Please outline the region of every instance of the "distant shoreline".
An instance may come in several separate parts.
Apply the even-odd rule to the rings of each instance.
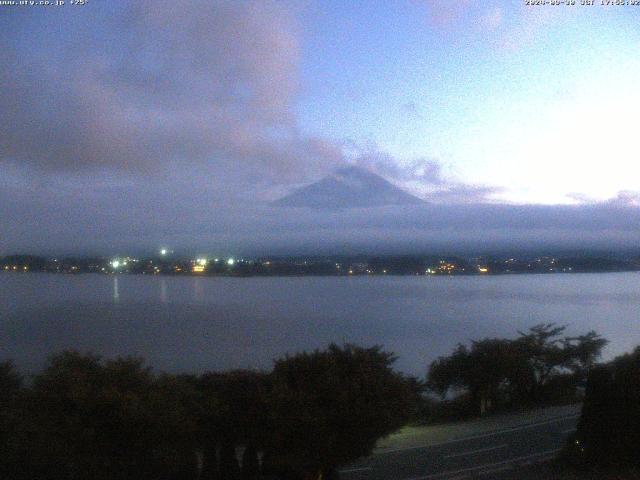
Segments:
[[[47,257],[32,255],[16,255],[0,257],[0,271],[7,273],[20,273],[41,272],[71,274],[83,273],[186,276],[247,277],[297,277],[406,276],[479,276],[517,274],[590,273],[640,271],[640,257],[617,258],[588,256],[558,257],[553,256],[493,257],[480,256],[474,257],[419,255],[383,256],[283,257],[248,258],[199,256],[195,258],[180,257],[164,249],[158,257],[117,256],[113,257]]]
[[[0,274],[14,275],[27,274],[40,274],[73,276],[82,275],[122,276],[173,277],[206,278],[359,278],[382,277],[436,277],[440,278],[463,277],[515,276],[534,275],[566,275],[620,273],[639,273],[640,269],[631,269],[627,270],[595,270],[589,271],[585,270],[561,272],[510,272],[488,273],[425,274],[391,273],[383,274],[379,273],[365,274],[207,274],[185,273],[157,273],[153,274],[124,272],[110,272],[106,273],[94,272],[63,272],[41,271],[12,271],[0,270]]]

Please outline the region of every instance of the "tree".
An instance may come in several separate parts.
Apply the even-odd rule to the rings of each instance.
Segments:
[[[332,344],[327,350],[289,356],[276,361],[272,376],[273,385],[270,400],[273,430],[268,453],[272,463],[288,467],[307,479],[324,479],[338,466],[370,453],[378,439],[396,430],[406,422],[414,405],[415,393],[407,379],[392,370],[391,366],[395,359],[391,353],[382,351],[380,347],[362,348],[351,345],[339,346]]]
[[[20,430],[21,424],[21,398],[23,394],[22,378],[16,371],[12,362],[0,362],[0,453],[0,478],[11,478],[17,475],[21,467],[20,463],[26,446],[21,440]]]
[[[188,375],[172,375],[164,374],[155,379],[147,397],[143,399],[142,406],[148,410],[142,420],[141,427],[147,429],[146,444],[146,457],[155,470],[150,478],[179,480],[196,478],[198,466],[198,452],[202,452],[202,445],[198,436],[198,413],[204,406],[203,398],[196,388],[195,377]],[[131,433],[140,437],[140,431]]]
[[[575,454],[590,463],[619,467],[640,467],[640,457],[637,452],[640,441],[640,346],[631,353],[618,357],[608,364],[594,368],[590,371],[585,399],[576,435],[576,439],[571,446]]]
[[[92,478],[105,480],[115,478],[162,479],[187,478],[195,469],[195,423],[191,414],[196,401],[195,392],[190,384],[179,378],[166,375],[158,378],[136,358],[127,358],[104,362],[96,355],[64,352],[52,357],[43,372],[36,376],[28,400],[27,409],[30,415],[29,433],[31,478],[52,479]]]
[[[586,379],[590,370],[595,364],[600,355],[602,350],[608,343],[608,341],[592,330],[585,335],[574,337],[568,337],[563,340],[563,347],[568,353],[567,367],[576,375],[582,379]]]
[[[566,367],[569,360],[568,351],[562,348],[559,336],[566,328],[566,326],[557,326],[553,323],[539,324],[530,328],[528,333],[518,332],[520,336],[516,341],[516,345],[527,359],[533,374],[533,381],[531,393],[533,399],[538,399],[540,390],[546,383],[551,376],[560,372],[562,368]]]
[[[552,322],[547,324],[539,324],[531,328],[528,333],[519,332],[520,336],[515,342],[524,357],[526,357],[532,373],[532,381],[530,389],[530,398],[535,401],[540,400],[544,393],[544,389],[551,378],[570,372],[574,373],[576,382],[585,380],[589,369],[593,366],[607,342],[594,331],[577,337],[559,337],[565,330],[567,326],[558,326]]]
[[[466,388],[467,384],[465,379],[469,366],[469,358],[470,354],[468,348],[462,344],[458,344],[450,356],[441,356],[430,364],[427,376],[427,386],[443,398],[447,395],[452,388]]]
[[[464,388],[468,390],[477,413],[483,414],[490,410],[499,403],[504,390],[510,385],[508,380],[514,377],[523,362],[511,341],[500,339],[485,339],[478,341],[473,341],[470,349],[460,343],[449,357],[440,357],[430,365],[428,376],[428,386],[445,398],[452,388]]]
[[[551,323],[535,325],[527,333],[519,332],[521,336],[514,340],[490,338],[471,342],[470,348],[460,343],[450,355],[441,357],[431,363],[428,372],[428,386],[443,398],[454,389],[463,389],[469,392],[475,411],[482,414],[501,403],[516,404],[542,401],[556,394],[575,388],[576,383],[585,378],[588,371],[595,363],[607,341],[593,331],[578,337],[560,337],[566,327]]]
[[[261,372],[238,370],[229,372],[209,372],[202,375],[198,381],[199,388],[206,400],[216,402],[201,415],[200,424],[208,453],[207,458],[212,462],[215,452],[219,452],[218,467],[221,478],[236,478],[240,477],[240,469],[235,454],[236,447],[245,447],[242,474],[249,478],[255,473],[254,465],[258,463],[257,454],[258,449],[263,447],[268,430],[267,398],[269,387],[269,376]]]

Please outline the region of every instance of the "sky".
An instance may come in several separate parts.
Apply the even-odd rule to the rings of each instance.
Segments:
[[[119,253],[155,249],[162,245],[202,252],[313,251],[392,246],[397,250],[445,249],[492,244],[505,246],[632,247],[640,241],[638,142],[640,6],[546,6],[528,7],[522,1],[418,0],[378,2],[309,1],[189,1],[147,0],[112,2],[88,1],[86,5],[0,7],[0,255],[19,251]],[[423,207],[325,212],[276,209],[269,202],[350,164],[367,168],[428,202]]]

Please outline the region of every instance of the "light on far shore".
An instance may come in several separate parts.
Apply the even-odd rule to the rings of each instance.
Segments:
[[[234,265],[235,261],[235,259],[234,258],[230,258],[227,260],[227,264],[231,266]]]

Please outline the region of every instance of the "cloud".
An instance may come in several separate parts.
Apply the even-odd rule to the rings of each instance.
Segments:
[[[581,204],[596,203],[595,199],[592,197],[586,194],[578,192],[572,192],[565,195],[567,198],[573,201],[577,204]]]
[[[141,190],[148,189],[147,181],[162,181],[166,192],[174,191],[173,201],[186,202],[191,188],[200,188],[216,199],[221,193],[237,200],[252,193],[255,200],[274,199],[286,186],[310,181],[354,162],[420,194],[425,186],[443,190],[440,198],[460,198],[482,190],[448,179],[440,162],[431,158],[398,159],[374,146],[349,148],[345,143],[302,133],[295,114],[300,60],[299,27],[295,16],[286,4],[274,1],[218,2],[195,1],[187,10],[168,0],[144,0],[88,9],[59,9],[44,17],[12,13],[0,19],[0,31],[6,46],[0,52],[0,122],[11,127],[0,131],[0,166],[7,175],[11,168],[21,173],[11,176],[25,187],[38,188],[40,184],[59,185],[87,194],[106,176],[112,185],[138,184]],[[84,48],[63,48],[46,51],[35,47],[46,41],[52,44],[83,44]],[[415,101],[401,106],[407,115],[420,115]]]
[[[365,168],[386,178],[394,181],[401,182],[413,181],[426,184],[435,185],[439,185],[445,182],[442,166],[439,162],[433,159],[425,158],[418,158],[401,162],[388,153],[378,149],[369,147],[368,149],[361,150],[349,160],[353,164]]]
[[[619,192],[613,199],[609,199],[607,203],[620,206],[639,207],[640,205],[640,192],[634,191],[625,190]]]
[[[0,187],[0,216],[3,220],[3,234],[0,240],[0,255],[28,251],[37,253],[64,254],[94,253],[104,255],[149,253],[162,244],[186,253],[237,254],[353,253],[369,251],[402,253],[439,251],[449,253],[458,251],[475,252],[501,249],[614,248],[636,248],[640,238],[640,208],[607,203],[567,206],[514,205],[475,203],[434,203],[412,206],[351,209],[347,211],[314,211],[307,209],[282,209],[254,203],[219,201],[205,183],[197,183],[187,194],[183,185],[169,186],[142,185],[124,186],[103,185],[91,192],[69,188],[62,180],[43,196],[19,187]]]
[[[452,2],[439,0],[422,0],[422,2],[426,8],[430,19],[433,24],[439,27],[447,27],[461,20],[469,10],[470,0],[461,0]]]
[[[640,207],[640,191],[625,190],[621,190],[613,197],[605,199],[598,199],[586,194],[580,193],[572,193],[565,195],[569,198],[582,205],[608,205],[618,207]]]
[[[443,35],[448,36],[450,41],[464,38],[468,41],[474,41],[474,36],[482,36],[496,50],[506,52],[515,52],[520,50],[533,42],[540,31],[552,25],[560,18],[572,18],[576,12],[566,12],[562,9],[544,8],[533,8],[526,6],[524,2],[507,9],[503,1],[495,0],[489,0],[481,2],[472,2],[467,0],[456,2],[449,2],[437,0],[422,0],[417,3],[422,6],[432,26]]]
[[[414,194],[431,202],[440,203],[478,203],[491,201],[494,195],[504,192],[504,188],[495,186],[466,183],[447,173],[442,163],[436,159],[423,157],[406,160],[400,160],[374,146],[370,146],[360,149],[352,145],[351,163],[374,172],[410,191]]]
[[[502,187],[498,187],[458,183],[452,183],[426,195],[426,199],[431,202],[440,203],[461,204],[490,202],[492,197],[497,194],[502,193],[506,190]]]
[[[245,173],[282,178],[299,170],[321,170],[342,159],[339,150],[328,141],[301,135],[293,111],[298,89],[299,46],[296,20],[282,3],[266,1],[194,1],[186,9],[169,0],[127,2],[123,7],[80,9],[72,14],[51,12],[46,16],[5,15],[0,27],[6,27],[0,59],[0,122],[11,127],[0,132],[0,161],[27,164],[49,172],[113,169],[150,174],[173,164],[218,167]],[[65,45],[45,51],[34,44]],[[303,158],[305,167],[294,168]]]
[[[0,167],[9,163],[29,166],[47,174],[75,175],[90,172],[117,172],[131,176],[174,176],[178,170],[210,178],[212,182],[251,181],[262,189],[283,190],[280,186],[311,181],[349,163],[360,164],[419,193],[425,186],[442,188],[441,198],[453,198],[488,190],[483,186],[464,186],[444,175],[441,163],[430,158],[399,159],[373,148],[350,154],[340,141],[303,134],[294,113],[299,91],[300,45],[298,19],[286,3],[271,1],[194,1],[190,8],[180,8],[168,0],[141,0],[88,9],[58,9],[39,17],[14,10],[0,19],[0,30],[4,47],[0,53],[0,122],[11,127],[0,131]],[[470,2],[442,2],[430,0],[424,2],[432,17],[446,23],[481,14]],[[415,117],[421,115],[414,101],[400,106],[404,114]],[[499,7],[481,9],[487,20],[501,18]],[[85,47],[45,49],[36,46],[45,44],[78,45]]]

